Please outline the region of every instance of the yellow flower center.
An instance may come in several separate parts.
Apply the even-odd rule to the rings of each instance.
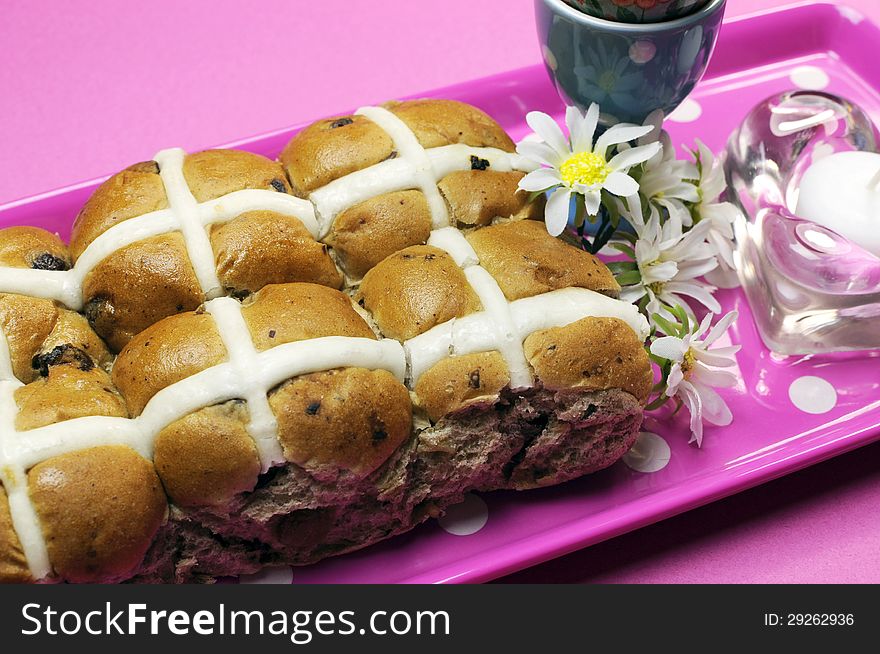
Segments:
[[[649,283],[647,286],[654,294],[659,296],[663,291],[665,284],[664,282],[658,282]],[[650,268],[657,263],[648,264],[647,268]]]
[[[692,349],[689,349],[685,352],[681,366],[682,373],[687,377],[695,365],[696,363],[696,358],[694,354]]]
[[[574,153],[561,165],[559,170],[562,179],[566,186],[572,187],[576,184],[591,186],[603,183],[611,172],[604,157],[597,153],[585,152]]]

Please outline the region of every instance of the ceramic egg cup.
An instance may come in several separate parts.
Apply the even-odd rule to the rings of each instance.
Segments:
[[[603,114],[602,123],[608,125],[618,122],[642,123],[651,112],[660,108],[667,116],[687,97],[704,73],[714,47],[723,16],[726,0],[709,0],[697,10],[675,19],[652,23],[631,23],[608,20],[585,13],[561,0],[535,0],[536,24],[545,64],[559,94],[565,102],[586,109],[592,102],[600,105]]]

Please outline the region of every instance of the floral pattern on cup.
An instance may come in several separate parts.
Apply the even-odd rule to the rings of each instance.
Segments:
[[[629,24],[598,19],[585,12],[575,12],[560,0],[535,0],[537,32],[547,70],[564,102],[585,109],[595,102],[602,107],[601,124],[608,125],[618,122],[642,123],[649,114],[658,109],[669,115],[691,91],[704,72],[712,51],[723,16],[724,0],[710,0],[702,9],[679,21],[659,23]],[[650,0],[631,0],[646,3]]]
[[[708,0],[564,0],[570,5],[584,12],[593,16],[619,22],[634,23],[657,22],[672,20],[684,16],[697,10],[708,2]]]

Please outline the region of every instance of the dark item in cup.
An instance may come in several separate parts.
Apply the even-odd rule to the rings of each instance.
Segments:
[[[571,6],[592,16],[607,20],[628,23],[650,23],[674,20],[694,12],[706,5],[710,0],[564,0]]]

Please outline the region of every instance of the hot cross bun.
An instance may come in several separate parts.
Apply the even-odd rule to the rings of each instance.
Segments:
[[[543,205],[515,189],[529,167],[500,126],[478,108],[452,101],[418,100],[384,105],[317,122],[295,135],[277,161],[230,149],[187,154],[169,149],[112,177],[96,190],[76,219],[69,248],[55,235],[28,226],[0,230],[0,581],[200,581],[257,570],[268,563],[305,564],[401,533],[442,512],[471,490],[526,489],[558,483],[611,465],[633,444],[653,377],[643,343],[649,327],[637,308],[617,299],[619,285],[600,259],[548,235],[541,219]]]

